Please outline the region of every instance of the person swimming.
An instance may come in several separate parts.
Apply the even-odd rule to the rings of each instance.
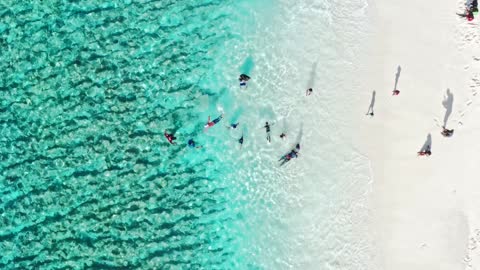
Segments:
[[[239,124],[239,122],[235,123],[230,124],[230,126],[227,127],[230,128],[236,129]]]
[[[267,121],[264,127],[266,129],[267,137],[266,135],[267,141],[271,142],[270,129],[270,125]]]
[[[240,83],[240,87],[247,87],[247,82],[250,78],[249,76],[245,74],[241,74],[239,78]]]
[[[295,148],[296,149],[292,149],[291,151],[280,158],[279,161],[281,161],[280,167],[281,166],[288,162],[292,159],[294,158],[298,158],[298,151],[300,150],[300,146],[298,143]]]
[[[166,137],[170,144],[177,144],[173,141],[177,138],[172,134],[168,134],[166,130],[164,132],[164,136]]]
[[[194,140],[193,139],[189,139],[188,144],[189,147],[194,148],[202,148],[202,146],[196,146],[196,144]]]
[[[208,116],[208,120],[204,127],[207,128],[214,126],[216,124],[223,118],[224,114],[221,114],[221,115],[212,121],[210,121],[210,116]]]

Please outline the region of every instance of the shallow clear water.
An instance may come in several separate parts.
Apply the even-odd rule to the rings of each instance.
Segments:
[[[328,88],[345,89],[338,80],[344,72],[351,72],[351,59],[356,47],[341,48],[347,39],[357,41],[354,28],[347,24],[333,25],[332,20],[342,23],[342,16],[359,8],[363,2],[345,6],[327,2],[185,0],[181,1],[33,1],[27,4],[11,1],[0,3],[1,91],[0,112],[0,268],[41,268],[216,269],[367,269],[359,266],[366,257],[364,240],[355,240],[356,230],[351,223],[363,221],[364,193],[368,191],[368,164],[349,144],[348,121],[349,91],[322,91]],[[302,143],[301,158],[280,168],[276,160],[298,142]],[[203,127],[208,116],[217,117],[223,111],[226,117],[217,125],[204,132]],[[237,76],[244,71],[253,78],[247,89],[239,90]],[[262,126],[265,121],[273,122],[273,144],[267,144]],[[178,145],[169,145],[163,135],[164,130],[175,133]],[[317,95],[306,101],[303,90],[308,85],[314,85]],[[190,137],[204,147],[199,150],[185,147]],[[239,129],[229,130],[224,125],[240,120]],[[289,133],[286,142],[277,138],[281,130]],[[243,133],[245,145],[240,149],[237,141]]]

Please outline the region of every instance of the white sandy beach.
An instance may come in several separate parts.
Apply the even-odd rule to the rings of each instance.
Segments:
[[[363,114],[359,112],[360,135],[356,143],[370,160],[373,172],[373,190],[371,200],[372,221],[370,230],[374,233],[376,251],[375,258],[379,269],[394,270],[432,270],[480,269],[480,160],[477,156],[480,152],[480,108],[477,94],[480,89],[480,34],[479,17],[470,23],[454,14],[462,11],[463,2],[451,1],[432,1],[394,0],[371,3],[369,9],[375,19],[374,35],[368,63],[368,78],[365,82],[364,104],[360,104]],[[446,109],[441,105],[448,88],[453,95],[452,112],[447,121],[447,127],[456,130],[451,138],[445,138],[440,134]],[[432,155],[428,157],[417,156],[429,133],[432,139]],[[375,117],[365,116],[372,90],[376,90]],[[399,96],[392,96],[398,65],[402,68],[398,81]]]

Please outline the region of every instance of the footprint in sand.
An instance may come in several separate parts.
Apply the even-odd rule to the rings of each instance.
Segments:
[[[475,238],[473,237],[472,236],[469,240],[468,244],[467,246],[469,250],[473,250],[477,248],[477,242]]]

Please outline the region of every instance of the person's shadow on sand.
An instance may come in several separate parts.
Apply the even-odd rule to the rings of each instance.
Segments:
[[[443,122],[443,127],[446,127],[447,122],[452,112],[453,108],[453,103],[454,97],[452,93],[451,94],[450,89],[447,89],[447,91],[442,102],[443,107],[446,109]]]
[[[419,153],[427,151],[431,151],[432,142],[432,138],[430,133],[429,133],[425,142],[421,148],[419,152]]]
[[[370,104],[368,108],[368,110],[366,114],[367,115],[373,116],[374,114],[374,109],[375,101],[376,91],[373,91],[372,94],[372,96]]]
[[[397,73],[395,75],[395,80],[394,89],[392,90],[397,90],[398,81],[400,76],[401,70],[401,66],[399,65],[397,69]]]

